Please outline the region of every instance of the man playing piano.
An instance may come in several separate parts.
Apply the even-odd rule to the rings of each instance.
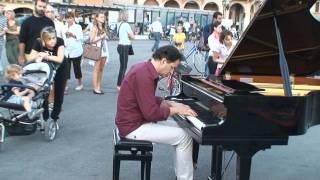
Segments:
[[[134,65],[129,71],[125,77],[122,83],[118,98],[116,118],[115,119],[116,126],[118,127],[120,136],[130,139],[143,140],[152,142],[172,145],[175,149],[174,155],[175,159],[175,169],[177,180],[193,180],[192,142],[192,138],[172,120],[166,120],[169,116],[177,114],[188,116],[195,116],[197,115],[189,106],[179,103],[163,100],[159,97],[155,96],[155,92],[159,75],[164,76],[169,76],[179,64],[182,56],[176,48],[172,46],[165,46],[156,50],[153,55],[151,60]]]

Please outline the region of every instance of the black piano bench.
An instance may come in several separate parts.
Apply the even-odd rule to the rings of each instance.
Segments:
[[[153,144],[150,142],[146,141],[132,140],[120,137],[117,129],[114,129],[113,132],[114,147],[113,160],[113,180],[119,180],[120,164],[121,160],[137,161],[141,161],[141,180],[150,180],[151,164],[152,158]],[[130,179],[129,177],[125,179]]]

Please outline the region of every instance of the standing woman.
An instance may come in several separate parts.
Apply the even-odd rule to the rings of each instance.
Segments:
[[[107,34],[106,29],[105,16],[104,12],[100,12],[96,14],[95,18],[95,22],[90,32],[90,42],[91,44],[95,44],[99,47],[101,48],[101,58],[95,62],[94,66],[92,79],[93,91],[94,94],[100,95],[104,94],[104,93],[101,88],[101,82],[102,80],[104,67],[106,62],[109,57],[109,54],[107,42]]]
[[[57,123],[63,102],[64,95],[64,91],[67,79],[68,67],[66,60],[64,60],[64,42],[62,38],[58,38],[54,27],[50,26],[46,26],[48,27],[43,28],[40,34],[40,39],[38,38],[35,42],[30,54],[30,59],[38,62],[45,61],[52,62],[56,70],[56,74],[54,80],[54,104],[53,109],[51,113],[51,117],[54,121],[57,129],[59,128]],[[45,99],[43,106],[44,110],[43,115],[44,120],[49,120],[48,98]]]
[[[120,61],[120,66],[117,83],[117,89],[120,90],[122,80],[123,80],[127,68],[128,60],[129,48],[131,44],[131,43],[130,39],[134,39],[134,34],[130,26],[127,22],[128,18],[128,12],[124,10],[122,10],[119,15],[119,22],[121,22],[117,25],[118,29],[119,39],[119,43],[117,49],[119,55]]]
[[[75,23],[74,13],[68,12],[65,16],[67,23],[64,27],[63,30],[63,37],[65,44],[65,51],[64,53],[68,63],[69,63],[69,66],[68,79],[70,79],[71,70],[71,66],[73,66],[75,78],[77,79],[77,85],[75,89],[75,90],[79,91],[82,90],[83,86],[82,78],[81,65],[81,61],[83,50],[82,46],[83,34],[82,29],[80,25]]]
[[[18,38],[20,30],[20,26],[18,26],[15,20],[15,14],[13,10],[7,10],[5,14],[7,18],[7,26],[8,30],[6,32],[6,51],[8,62],[11,64],[18,64],[19,49],[18,48],[19,41]]]

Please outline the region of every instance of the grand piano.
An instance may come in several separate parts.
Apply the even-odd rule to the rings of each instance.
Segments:
[[[177,115],[173,117],[177,122],[199,145],[212,145],[211,172],[208,178],[217,180],[221,179],[222,154],[224,150],[230,150],[237,153],[237,180],[250,180],[251,159],[256,152],[270,148],[274,145],[287,145],[289,136],[296,136],[305,134],[309,128],[320,123],[320,79],[314,79],[312,75],[320,69],[320,23],[310,14],[310,9],[316,0],[266,0],[249,25],[221,70],[221,76],[204,79],[198,76],[186,75],[182,76],[181,81],[182,90],[180,94],[172,99],[189,105],[198,113],[198,117],[188,117]]]

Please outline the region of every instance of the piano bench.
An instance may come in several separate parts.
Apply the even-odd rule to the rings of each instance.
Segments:
[[[141,180],[150,180],[151,165],[152,157],[153,145],[152,143],[147,141],[133,140],[128,139],[120,137],[117,129],[113,129],[113,139],[114,145],[113,143],[114,148],[113,157],[113,180],[119,180],[120,164],[121,160],[137,161],[141,161]]]

